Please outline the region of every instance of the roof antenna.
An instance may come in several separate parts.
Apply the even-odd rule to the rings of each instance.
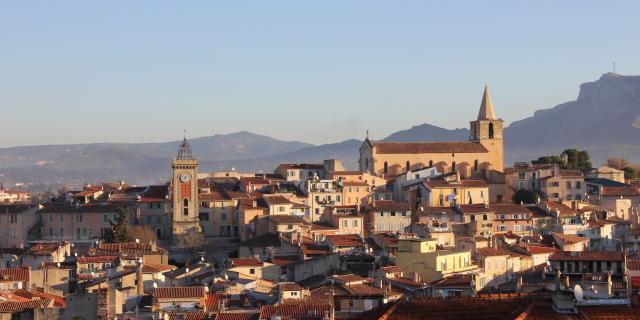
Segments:
[[[367,128],[366,133],[366,139],[369,139],[369,131]]]
[[[616,64],[614,61],[612,64],[613,70],[614,75],[616,72]]]

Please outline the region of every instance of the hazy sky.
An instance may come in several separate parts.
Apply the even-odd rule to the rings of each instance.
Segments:
[[[640,1],[424,1],[80,1],[3,1],[0,6],[0,146],[67,143],[167,141],[181,138],[183,128],[193,137],[246,130],[288,140],[323,143],[363,137],[367,128],[375,139],[425,122],[449,128],[464,127],[476,116],[484,83],[488,81],[497,115],[508,123],[530,115],[535,110],[575,99],[581,83],[596,80],[616,63],[619,74],[640,74]]]

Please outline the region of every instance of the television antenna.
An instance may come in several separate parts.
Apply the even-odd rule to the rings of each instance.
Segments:
[[[584,293],[580,285],[576,284],[574,287],[574,296],[577,302],[581,302],[584,301]]]

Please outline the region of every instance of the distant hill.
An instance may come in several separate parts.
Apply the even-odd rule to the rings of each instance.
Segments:
[[[439,142],[454,141],[463,141],[468,140],[469,134],[469,129],[460,129],[460,128],[451,130],[424,123],[426,124],[415,126],[409,129],[396,132],[385,138],[384,141],[395,142],[429,141]]]
[[[640,162],[640,76],[625,76],[609,73],[602,76],[599,80],[581,85],[577,100],[563,103],[551,108],[536,111],[533,116],[513,123],[505,129],[505,159],[507,164],[534,159],[541,155],[558,154],[564,149],[574,147],[589,150],[594,164],[603,163],[608,156],[622,157],[634,162]],[[76,183],[123,179],[132,183],[142,184],[164,182],[169,175],[170,159],[175,156],[179,140],[162,143],[132,143],[126,144],[110,143],[34,146],[7,148],[0,149],[0,181],[13,182],[27,181],[45,183],[65,182]],[[328,158],[336,158],[342,160],[347,168],[357,169],[358,149],[362,141],[352,140],[316,146],[302,142],[277,140],[270,137],[244,131],[230,134],[189,139],[196,157],[200,160],[202,171],[224,170],[255,171],[271,172],[280,163],[318,162]],[[423,124],[391,134],[383,140],[400,142],[415,141],[467,141],[469,134],[468,129],[446,129],[428,124]],[[505,106],[496,105],[498,115]]]

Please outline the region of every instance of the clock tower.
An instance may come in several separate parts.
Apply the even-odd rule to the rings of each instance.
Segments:
[[[179,147],[177,156],[172,163],[172,182],[173,208],[172,217],[174,242],[178,237],[186,232],[201,232],[201,228],[199,222],[199,207],[197,183],[197,175],[199,164],[197,160],[193,157],[191,148],[185,137]]]

